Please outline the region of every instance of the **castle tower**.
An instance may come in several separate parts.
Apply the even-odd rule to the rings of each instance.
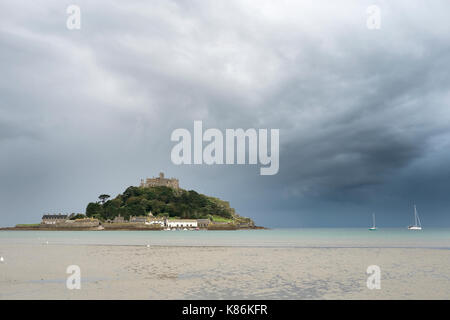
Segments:
[[[179,183],[178,179],[174,178],[170,178],[170,179],[164,177],[164,173],[160,172],[158,177],[149,178],[145,179],[141,179],[141,187],[166,186],[169,187],[176,189],[179,189]]]

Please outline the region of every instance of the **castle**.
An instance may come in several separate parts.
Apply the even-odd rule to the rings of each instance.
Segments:
[[[179,180],[174,178],[169,178],[171,179],[164,178],[164,173],[161,172],[158,177],[151,178],[141,179],[140,187],[146,187],[163,186],[170,187],[175,189],[179,189]]]

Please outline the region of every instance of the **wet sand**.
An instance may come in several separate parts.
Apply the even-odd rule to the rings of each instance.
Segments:
[[[0,255],[5,259],[0,264],[0,299],[450,299],[450,250],[435,249],[367,248],[247,248],[225,247],[169,247],[57,245],[1,244]],[[78,265],[81,269],[81,290],[67,290],[66,285],[66,268],[70,265]],[[378,265],[381,269],[381,290],[369,290],[366,285],[367,277],[366,270],[369,265]]]

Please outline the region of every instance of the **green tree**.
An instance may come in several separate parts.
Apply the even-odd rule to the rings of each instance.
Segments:
[[[82,214],[76,214],[69,219],[71,220],[82,219],[86,218],[86,216]]]
[[[230,219],[238,219],[239,217],[226,201],[214,197],[210,197],[192,190],[189,191],[181,189],[175,190],[171,188],[162,186],[152,187],[136,187],[130,186],[123,193],[118,195],[113,199],[108,200],[109,195],[104,194],[99,197],[101,201],[97,203],[89,203],[86,209],[86,215],[90,217],[96,217],[100,219],[112,219],[120,214],[123,218],[128,219],[132,214],[133,216],[146,215],[150,210],[155,216],[163,214],[172,217],[195,218],[204,218],[212,215]]]
[[[110,195],[104,194],[102,194],[98,197],[102,203],[103,205],[107,199],[110,198]]]
[[[101,204],[92,202],[88,204],[86,210],[86,216],[91,217],[98,216],[102,216],[103,212],[103,208]]]

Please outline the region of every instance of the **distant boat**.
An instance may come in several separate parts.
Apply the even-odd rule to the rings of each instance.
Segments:
[[[375,214],[372,215],[373,219],[373,226],[370,228],[369,229],[370,231],[374,231],[377,230],[375,222]]]
[[[408,226],[408,229],[411,230],[422,230],[421,224],[419,216],[417,212],[416,205],[414,205],[414,210],[415,222],[413,226]]]

